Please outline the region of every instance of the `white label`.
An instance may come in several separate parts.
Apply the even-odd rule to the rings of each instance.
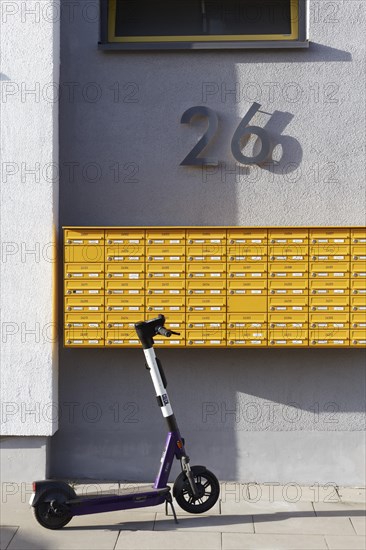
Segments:
[[[334,273],[334,276],[337,277],[342,277],[346,274],[342,273]]]
[[[345,241],[345,239],[334,239],[334,242],[337,243],[344,243]]]
[[[95,308],[94,306],[92,307],[87,308],[91,311],[98,311],[99,309],[100,308],[96,306]]]
[[[121,244],[125,241],[119,239],[115,239],[114,241],[113,239],[113,243],[117,244]]]
[[[139,278],[139,274],[130,273],[129,276],[130,279],[137,279]]]
[[[131,256],[130,255],[129,260],[133,261],[137,261],[141,258],[140,257],[136,256]]]
[[[245,344],[245,340],[236,340],[235,339],[234,344]]]
[[[130,306],[128,309],[131,311],[139,311],[139,307],[137,306]]]
[[[88,293],[91,294],[98,294],[99,292],[99,290],[89,290]]]
[[[172,294],[178,294],[181,292],[178,290],[170,290],[169,293]]]
[[[293,256],[293,259],[296,260],[302,260],[305,258],[302,256]]]
[[[168,258],[172,261],[179,261],[181,259],[180,256],[171,256]]]
[[[137,290],[129,290],[128,293],[131,294],[139,294],[139,291]],[[123,294],[123,291],[122,292]]]
[[[286,239],[277,239],[277,242],[280,243],[286,243]]]
[[[88,241],[90,244],[98,244],[99,242],[99,240],[92,240],[92,239]]]
[[[212,272],[211,277],[220,277],[220,273],[213,273]]]
[[[303,307],[299,306],[292,306],[294,307],[291,309],[296,310],[302,311],[303,309]]]
[[[210,242],[213,243],[220,243],[221,241],[221,239],[211,239]]]
[[[154,309],[154,311],[159,311],[163,310],[163,307],[155,306]]]
[[[171,340],[167,342],[171,345],[179,345],[180,343],[180,341],[178,340]]]
[[[293,242],[296,243],[302,243],[305,241],[302,239],[293,239]]]
[[[193,310],[198,311],[204,311],[204,307],[201,307],[197,306],[193,308],[195,309]]]
[[[131,239],[130,238],[129,243],[134,244],[139,244],[140,240],[139,242],[139,239]]]
[[[124,308],[121,306],[113,306],[113,310],[116,311],[122,311]]]
[[[210,323],[209,326],[214,328],[218,328],[220,327],[220,323]]]
[[[335,289],[334,292],[336,294],[343,294],[346,292],[342,289]]]
[[[262,294],[262,290],[252,290],[251,293],[254,294]],[[245,294],[245,291],[244,292]]]
[[[206,292],[203,290],[194,290],[194,293],[197,294],[203,294]]]
[[[164,261],[164,257],[162,256],[154,256],[153,259],[155,260]]]
[[[339,307],[337,306],[333,308],[335,309],[333,310],[338,311],[344,311],[344,307]]]
[[[202,340],[194,340],[194,343],[198,344],[202,344],[205,342]]]
[[[131,344],[138,344],[139,342],[139,340],[135,339],[131,340],[129,340],[127,341]]]
[[[345,325],[342,323],[334,323],[334,327],[340,328],[344,328]]]
[[[334,259],[339,260],[344,260],[345,258],[345,256],[334,256]]]
[[[84,274],[75,273],[71,275],[74,277],[82,277],[83,275]]]
[[[287,308],[282,306],[278,306],[277,305],[276,310],[280,311],[281,310],[286,311]]]
[[[221,260],[221,256],[211,256],[210,259],[214,261],[218,261]]]
[[[211,307],[211,309],[210,307],[211,311],[221,311],[221,307]]]
[[[171,311],[179,311],[180,309],[180,307],[178,306],[173,306],[168,309]]]
[[[156,244],[163,244],[164,242],[164,240],[160,239],[155,239],[153,242]]]
[[[179,279],[179,273],[172,273],[171,272],[170,277],[174,277],[177,278],[178,277]]]
[[[278,276],[285,277],[287,276],[287,273],[277,273],[276,275]]]
[[[286,294],[287,292],[287,290],[283,290],[279,289],[278,291],[277,289],[277,294]]]
[[[257,345],[258,343],[260,346],[261,342],[260,340],[253,340],[255,341],[251,340],[250,343],[253,344]]]
[[[245,325],[245,323],[235,323],[235,326],[238,327],[244,327]]]
[[[327,323],[318,323],[318,327],[327,327],[328,326]]]
[[[179,326],[179,323],[169,323],[169,326],[173,328],[179,328],[180,324]]]
[[[252,255],[251,260],[255,261],[260,260],[262,260],[262,257],[260,256],[253,256]]]
[[[196,273],[195,276],[198,277],[204,277],[204,273]]]
[[[99,274],[97,273],[91,273],[90,272],[89,277],[97,277],[95,278],[99,277]]]
[[[326,306],[319,306],[318,305],[317,310],[321,311],[319,310],[326,310],[324,311],[328,310],[328,307]]]
[[[303,273],[293,273],[292,276],[295,277],[302,277],[303,275]]]
[[[204,243],[204,240],[202,239],[195,239],[194,242],[197,243]]]
[[[321,243],[327,243],[328,241],[328,239],[318,239],[318,242]]]
[[[259,338],[263,336],[263,334],[261,333],[254,333],[253,336]]]
[[[89,323],[88,326],[92,328],[98,328],[98,323]]]
[[[328,275],[328,273],[325,273],[321,272],[323,273],[318,273],[318,276],[325,277],[329,276]]]
[[[364,289],[359,289],[358,292],[360,294],[366,294],[366,290]]]
[[[262,242],[262,240],[260,239],[252,239],[251,241],[252,243],[256,243],[258,244]]]
[[[262,273],[252,273],[251,276],[254,277],[261,277],[262,275]],[[242,274],[240,275],[245,277],[245,274]]]
[[[235,290],[235,294],[244,294],[247,292],[244,290]]]
[[[204,327],[204,324],[202,323],[194,323],[194,326],[197,327]]]
[[[194,260],[204,260],[204,256],[196,256],[195,255]]]
[[[210,294],[220,294],[221,292],[221,290],[210,290]]]
[[[279,260],[286,260],[286,256],[277,256],[276,259]]]
[[[88,343],[91,344],[97,344],[100,342],[97,340],[88,340]]]
[[[254,327],[261,327],[261,323],[252,323],[251,326]]]
[[[178,239],[172,239],[168,242],[170,242],[170,244],[179,244],[180,242],[180,240]]]
[[[303,294],[303,290],[293,290],[293,294]]]
[[[210,343],[213,344],[220,344],[221,343],[220,340],[210,340]]]
[[[303,341],[301,340],[293,340],[292,343],[297,344],[302,344]]]
[[[334,340],[334,343],[337,344],[344,344],[344,340]]]
[[[81,340],[73,340],[72,343],[75,344],[81,344],[84,342]]]
[[[302,328],[303,324],[301,323],[293,323],[292,326],[298,328]]]
[[[75,327],[81,327],[84,325],[81,323],[73,323],[72,326]]]
[[[82,311],[83,309],[83,307],[74,306],[72,309],[76,311],[77,310],[78,311]]]

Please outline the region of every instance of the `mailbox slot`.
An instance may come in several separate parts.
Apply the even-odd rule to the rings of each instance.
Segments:
[[[308,326],[308,313],[282,313],[268,313],[268,325],[270,329],[275,330],[280,330],[285,328],[296,329],[306,329]]]
[[[106,328],[121,329],[125,330],[128,329],[134,330],[134,325],[138,322],[142,320],[142,315],[138,312],[134,313],[128,312],[120,312],[116,313],[106,312],[105,315],[105,324]]]
[[[72,347],[93,347],[104,346],[104,330],[87,330],[69,329],[65,331],[65,345]]]
[[[268,307],[270,312],[307,312],[308,308],[308,296],[296,297],[288,297],[268,296]]]
[[[65,313],[65,327],[72,329],[82,330],[89,329],[99,329],[104,327],[104,313]]]
[[[64,270],[65,278],[82,279],[91,279],[104,278],[104,263],[91,263],[87,264],[81,263],[65,263]]]
[[[226,263],[217,262],[216,264],[212,263],[208,264],[202,263],[196,263],[192,262],[191,264],[187,264],[187,277],[196,279],[207,278],[218,279],[226,277]]]
[[[312,245],[317,244],[348,244],[350,237],[350,231],[347,229],[332,229],[320,228],[318,229],[311,229],[309,233],[309,240]]]
[[[316,278],[309,281],[310,288],[309,289],[310,294],[322,295],[327,296],[343,296],[348,295],[349,291],[349,279],[316,279]]]
[[[125,279],[118,280],[112,279],[106,279],[105,284],[105,291],[107,295],[122,295],[135,296],[139,295],[143,296],[145,293],[144,284],[143,280],[139,279],[135,280]]]
[[[139,279],[144,277],[144,263],[129,263],[131,262],[121,263],[116,262],[112,263],[106,263],[106,277],[109,278]]]
[[[344,313],[331,313],[327,314],[317,313],[310,313],[309,318],[310,327],[313,329],[318,329],[325,330],[329,328],[342,329],[347,329],[349,326],[349,316],[348,312]]]
[[[350,342],[352,346],[356,346],[358,347],[365,346],[366,344],[366,331],[364,330],[353,330],[353,328],[350,332]]]
[[[185,307],[185,296],[170,297],[166,297],[146,296],[146,307],[147,311],[154,311],[157,313],[164,313],[165,311],[176,312],[180,312],[184,311]]]
[[[192,296],[187,296],[186,298],[187,312],[208,312],[206,311],[214,312],[226,312],[226,296],[207,297],[203,296],[202,297]]]
[[[227,300],[227,311],[231,313],[236,312],[267,312],[267,296],[234,296],[228,295]]]
[[[269,279],[268,284],[268,294],[272,295],[293,296],[307,296],[308,292],[308,279],[303,278],[297,279],[283,279],[280,278],[276,279]]]
[[[104,295],[104,281],[99,279],[95,280],[90,280],[80,279],[82,280],[74,279],[66,279],[64,282],[64,287],[65,295]]]
[[[65,245],[79,246],[104,244],[104,230],[70,229],[66,229],[64,232],[64,241]]]
[[[108,296],[108,294],[105,298],[106,311],[110,311],[135,312],[144,312],[144,297],[142,296],[135,297],[127,296],[121,295],[123,296]]]
[[[216,244],[226,244],[226,231],[224,230],[206,229],[208,230],[200,229],[194,229],[192,230],[187,230],[186,238],[187,240],[187,245],[191,245]]]
[[[271,245],[304,245],[308,243],[308,229],[269,229],[268,232],[268,243]]]
[[[266,245],[267,241],[267,229],[249,229],[239,228],[237,229],[228,229],[227,234],[227,239],[228,245],[255,245],[253,246],[262,245]]]
[[[138,229],[122,229],[110,230],[106,229],[105,234],[105,240],[107,245],[129,246],[130,245],[143,247],[145,239],[145,231]]]
[[[185,234],[185,230],[165,229],[160,229],[154,230],[150,229],[146,231],[146,241],[148,245],[184,245],[186,238]]]
[[[93,297],[89,296],[71,296],[73,297],[66,296],[64,300],[65,302],[65,310],[69,312],[79,313],[80,312],[91,312],[104,311],[104,296],[97,296]]]
[[[186,318],[187,328],[192,329],[201,329],[205,328],[216,329],[224,329],[226,326],[226,313],[214,313],[210,312],[206,314],[204,313],[187,313]]]

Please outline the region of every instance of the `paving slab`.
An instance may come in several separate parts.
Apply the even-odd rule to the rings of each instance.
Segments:
[[[54,531],[41,528],[38,530],[30,530],[21,526],[8,546],[7,550],[113,550],[117,540],[119,532],[108,530],[97,530],[91,529],[79,531],[65,528],[60,530]]]
[[[316,515],[320,517],[323,516],[340,516],[344,515],[353,516],[365,516],[366,512],[366,503],[345,502],[341,501],[337,503],[314,502],[313,504]]]
[[[179,523],[177,524],[171,519],[167,520],[164,516],[158,513],[153,531],[193,531],[198,532],[203,531],[208,532],[212,531],[217,532],[237,532],[252,533],[254,532],[252,520],[252,516],[240,515],[225,515],[211,516],[193,515],[189,516],[179,515],[178,518]]]
[[[337,502],[341,499],[338,494],[336,484],[331,483],[323,485],[315,484],[312,486],[302,486],[296,483],[290,483],[283,485],[271,482],[263,484],[256,484],[254,483],[248,484],[249,497],[249,501],[254,502],[269,501],[300,502],[298,501],[321,502],[325,501],[330,502]]]
[[[274,502],[266,501],[254,502],[242,501],[240,502],[230,501],[221,502],[221,514],[225,515],[228,514],[247,514],[251,515],[263,513],[268,514],[281,512],[284,513],[294,513],[295,515],[301,512],[307,512],[315,517],[315,513],[311,502],[304,502],[302,501],[294,503],[285,502],[285,501]]]
[[[82,516],[74,516],[69,524],[63,529],[67,530],[72,529],[79,531],[93,528],[97,530],[102,529],[115,530],[128,530],[133,531],[137,530],[146,531],[152,531],[154,526],[156,514],[155,512],[145,511],[145,513],[137,513],[133,510],[109,512],[98,514],[90,514]]]
[[[222,538],[222,550],[310,550],[325,550],[327,547],[324,537],[319,535],[299,535],[257,534],[223,533]],[[346,546],[343,550],[348,550]]]
[[[326,535],[325,539],[328,546],[329,550],[365,550],[366,546],[366,536],[336,536]]]
[[[0,549],[2,550],[6,550],[9,544],[16,533],[18,529],[18,526],[5,526],[5,525],[0,527]]]
[[[338,491],[341,499],[342,501],[355,502],[365,503],[366,501],[366,489],[364,488],[339,487]]]
[[[220,501],[218,500],[214,506],[208,511],[203,513],[204,514],[200,514],[201,516],[212,515],[219,515],[220,513]],[[179,506],[175,500],[173,500],[173,502],[176,514],[192,517],[191,513],[185,511],[181,508]],[[170,506],[168,508],[168,512],[167,516],[169,517],[173,517]],[[165,515],[165,507],[163,504],[164,507],[156,511],[159,512]]]
[[[357,535],[365,536],[366,534],[366,518],[364,517],[352,517],[354,516],[350,517],[351,522],[355,530]]]
[[[290,534],[307,535],[353,535],[355,532],[348,517],[295,517],[280,513],[278,514],[264,514],[254,516],[254,528],[256,533]]]
[[[149,533],[149,536],[143,533],[138,532],[134,533],[123,531],[118,538],[115,550],[160,550],[165,547],[171,550],[221,550],[221,533],[207,533],[178,532],[173,534],[169,533],[169,538],[166,533],[155,532]]]

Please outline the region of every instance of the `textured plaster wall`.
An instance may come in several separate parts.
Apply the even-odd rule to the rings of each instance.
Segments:
[[[55,306],[55,239],[58,222],[58,125],[59,37],[60,20],[57,14],[57,3],[48,3],[47,10],[43,10],[44,3],[31,0],[26,2],[1,2],[1,67],[0,71],[1,97],[1,349],[1,434],[6,435],[46,436],[53,434],[57,427],[57,416],[53,412],[53,403],[57,403],[57,342],[53,333]],[[18,445],[23,446],[27,440],[21,439]]]
[[[62,23],[61,44],[60,160],[61,169],[60,218],[61,225],[209,225],[353,225],[365,223],[364,74],[364,2],[311,3],[309,51],[252,51],[156,53],[98,52],[98,21],[77,9],[72,18],[65,13]],[[170,393],[194,462],[209,464],[222,479],[313,482],[364,483],[364,429],[365,355],[362,350],[163,350],[159,354],[167,371]],[[154,477],[165,433],[139,350],[60,350],[60,429],[51,441],[51,468],[54,475],[142,480]],[[252,122],[268,129],[277,145],[273,163],[261,169],[236,166],[229,149],[233,132],[254,100],[263,106]],[[181,113],[197,104],[213,108],[220,117],[219,133],[205,155],[222,161],[220,168],[206,171],[178,166],[202,134],[205,121],[187,127],[180,124]]]

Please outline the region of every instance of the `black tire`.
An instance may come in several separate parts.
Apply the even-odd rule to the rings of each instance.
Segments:
[[[219,483],[215,475],[207,469],[195,471],[194,465],[192,468],[192,472],[199,494],[198,498],[194,498],[192,492],[188,479],[185,473],[183,472],[178,476],[174,484],[173,490],[173,494],[179,506],[184,510],[190,513],[197,514],[203,513],[211,509],[217,501],[220,493],[220,488]]]
[[[45,528],[53,530],[60,529],[69,523],[72,518],[72,516],[70,512],[64,504],[70,497],[70,494],[60,489],[48,489],[41,494],[37,503],[33,508],[33,514],[38,523]],[[51,502],[53,503],[51,508]]]

